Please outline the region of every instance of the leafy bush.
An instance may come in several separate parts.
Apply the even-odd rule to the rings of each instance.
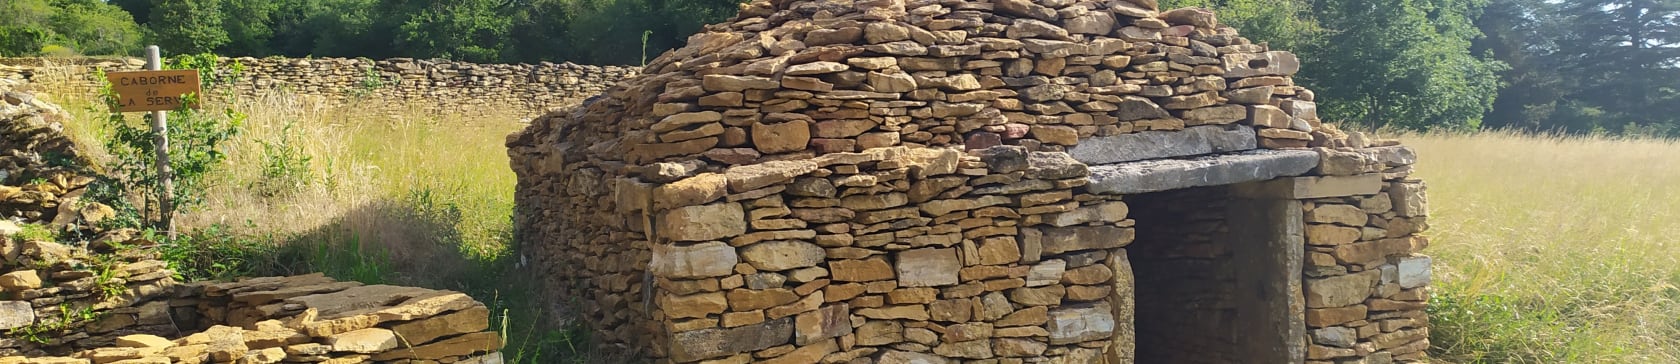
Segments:
[[[214,112],[196,110],[185,106],[199,102],[204,95],[187,95],[183,107],[171,113],[168,128],[170,151],[169,164],[174,183],[166,195],[156,169],[155,134],[151,127],[153,115],[149,113],[136,122],[123,113],[113,112],[108,115],[105,125],[109,133],[104,145],[112,159],[106,169],[111,173],[101,183],[109,186],[92,190],[95,198],[112,206],[122,215],[116,221],[159,227],[173,211],[164,211],[163,206],[169,206],[176,211],[188,209],[202,202],[209,181],[205,178],[226,158],[224,143],[237,135],[246,116],[230,107],[224,107]],[[214,92],[237,79],[244,67],[236,62],[226,70],[218,69],[215,54],[177,57],[165,69],[197,69],[201,75],[202,89]],[[114,111],[118,99],[108,84],[101,90],[109,107]],[[96,79],[105,80],[104,74],[99,74]],[[168,201],[162,201],[165,195],[173,197]]]

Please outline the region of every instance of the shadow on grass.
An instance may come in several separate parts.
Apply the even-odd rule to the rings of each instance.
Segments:
[[[509,363],[601,363],[609,360],[593,352],[587,330],[580,323],[556,328],[548,323],[572,320],[557,320],[537,293],[540,280],[519,266],[511,231],[496,232],[504,246],[494,249],[469,249],[464,243],[460,210],[422,194],[411,194],[410,198],[382,200],[355,208],[325,225],[296,234],[242,234],[222,225],[192,231],[164,249],[165,257],[184,278],[194,280],[302,274],[320,271],[339,280],[352,280],[370,284],[393,284],[462,291],[485,303],[492,313],[491,328],[502,333],[506,342],[503,359]]]

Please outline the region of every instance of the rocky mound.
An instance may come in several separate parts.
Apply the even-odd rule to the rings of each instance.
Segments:
[[[58,229],[85,229],[112,215],[110,207],[94,202],[78,203],[88,184],[94,181],[88,162],[71,139],[64,135],[62,121],[69,117],[62,109],[28,93],[14,90],[20,83],[14,80],[0,79],[0,229],[16,229],[16,223],[33,223],[48,224]]]

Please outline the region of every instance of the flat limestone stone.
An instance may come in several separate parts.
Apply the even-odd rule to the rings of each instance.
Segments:
[[[1254,198],[1299,199],[1375,195],[1381,191],[1383,184],[1381,174],[1372,173],[1352,176],[1330,176],[1281,178],[1257,183],[1236,185],[1232,190],[1235,195]]]
[[[941,249],[928,248],[905,251],[898,253],[896,268],[900,286],[907,287],[930,287],[954,284],[958,283],[958,270],[962,267],[955,249]]]
[[[1414,257],[1402,258],[1398,264],[1398,282],[1402,288],[1408,289],[1425,286],[1429,284],[1431,279],[1431,258],[1426,256],[1418,256]]]
[[[332,350],[336,352],[377,353],[399,347],[400,342],[395,333],[388,329],[376,328],[368,328],[339,334],[326,338],[326,344],[332,346]]]
[[[1280,177],[1301,175],[1316,167],[1319,161],[1318,153],[1302,150],[1256,150],[1245,152],[1185,159],[1143,161],[1110,165],[1092,166],[1088,190],[1094,193],[1105,194],[1131,194],[1269,180]]]
[[[1257,149],[1257,137],[1253,129],[1247,127],[1210,125],[1186,128],[1180,131],[1152,131],[1105,137],[1096,137],[1082,140],[1068,152],[1074,159],[1089,165],[1111,164],[1134,161],[1191,156]]]
[[[404,341],[412,345],[417,345],[430,342],[438,338],[451,335],[469,333],[485,330],[489,324],[489,310],[483,306],[479,306],[456,312],[421,320],[403,323],[392,326],[391,330],[401,337]]]
[[[678,362],[691,362],[706,359],[724,357],[740,353],[756,351],[791,342],[794,334],[794,318],[789,317],[781,319],[768,321],[762,323],[726,329],[718,328],[689,331],[673,334],[670,338],[670,358]]]
[[[1050,333],[1050,343],[1055,345],[1075,343],[1109,338],[1115,330],[1116,324],[1112,315],[1111,309],[1107,303],[1096,303],[1098,304],[1077,305],[1051,310],[1046,328]]]
[[[469,308],[480,304],[467,295],[457,292],[433,290],[421,288],[380,285],[370,285],[352,288],[337,292],[287,298],[284,303],[301,305],[317,311],[319,320],[305,324],[303,329],[313,336],[327,336],[372,327],[384,322],[412,320],[431,317],[445,312]]]
[[[442,340],[438,342],[396,350],[390,350],[373,356],[374,361],[387,361],[403,359],[435,360],[470,355],[477,353],[493,352],[502,348],[503,343],[498,333],[494,332],[478,332],[458,336]]]
[[[659,276],[671,278],[689,279],[725,276],[731,274],[739,259],[736,249],[722,242],[713,241],[689,246],[675,246],[660,244],[652,246],[653,256],[649,265],[649,270]]]
[[[35,318],[35,314],[29,302],[25,301],[5,301],[0,303],[0,329],[9,329],[26,326],[33,324]]]
[[[1305,280],[1303,289],[1307,308],[1330,308],[1351,306],[1365,301],[1370,295],[1379,279],[1380,271],[1370,270],[1359,273],[1323,278]]]

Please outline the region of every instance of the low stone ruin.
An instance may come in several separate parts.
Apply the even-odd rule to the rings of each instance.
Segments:
[[[180,282],[165,262],[157,259],[157,245],[131,230],[101,230],[95,216],[110,217],[109,208],[77,200],[91,178],[70,141],[60,133],[58,108],[23,93],[10,91],[7,80],[0,80],[0,164],[0,308],[0,363],[62,364],[81,363],[360,363],[364,362],[501,364],[502,337],[489,329],[489,309],[461,292],[335,281],[320,274],[247,279],[234,282]],[[85,234],[87,241],[59,243],[51,236]]]
[[[47,241],[26,241],[9,244],[8,267],[44,267],[39,269],[15,270],[0,276],[0,287],[8,300],[0,302],[0,329],[9,330],[0,347],[0,355],[0,363],[266,363],[289,362],[352,363],[409,360],[420,362],[500,363],[500,335],[488,330],[488,308],[462,293],[418,288],[338,282],[319,274],[251,279],[235,282],[182,284],[175,281],[164,263],[130,250],[103,257],[84,255],[74,248]]]
[[[518,185],[516,224],[555,310],[579,315],[606,348],[671,363],[1356,363],[1427,362],[1429,257],[1422,256],[1427,210],[1423,182],[1408,177],[1416,156],[1399,142],[1343,132],[1317,118],[1313,92],[1293,84],[1297,57],[1244,39],[1201,8],[1158,11],[1154,0],[908,0],[760,0],[745,4],[737,17],[690,37],[687,46],[663,54],[633,77],[574,108],[547,115],[507,140]]]

